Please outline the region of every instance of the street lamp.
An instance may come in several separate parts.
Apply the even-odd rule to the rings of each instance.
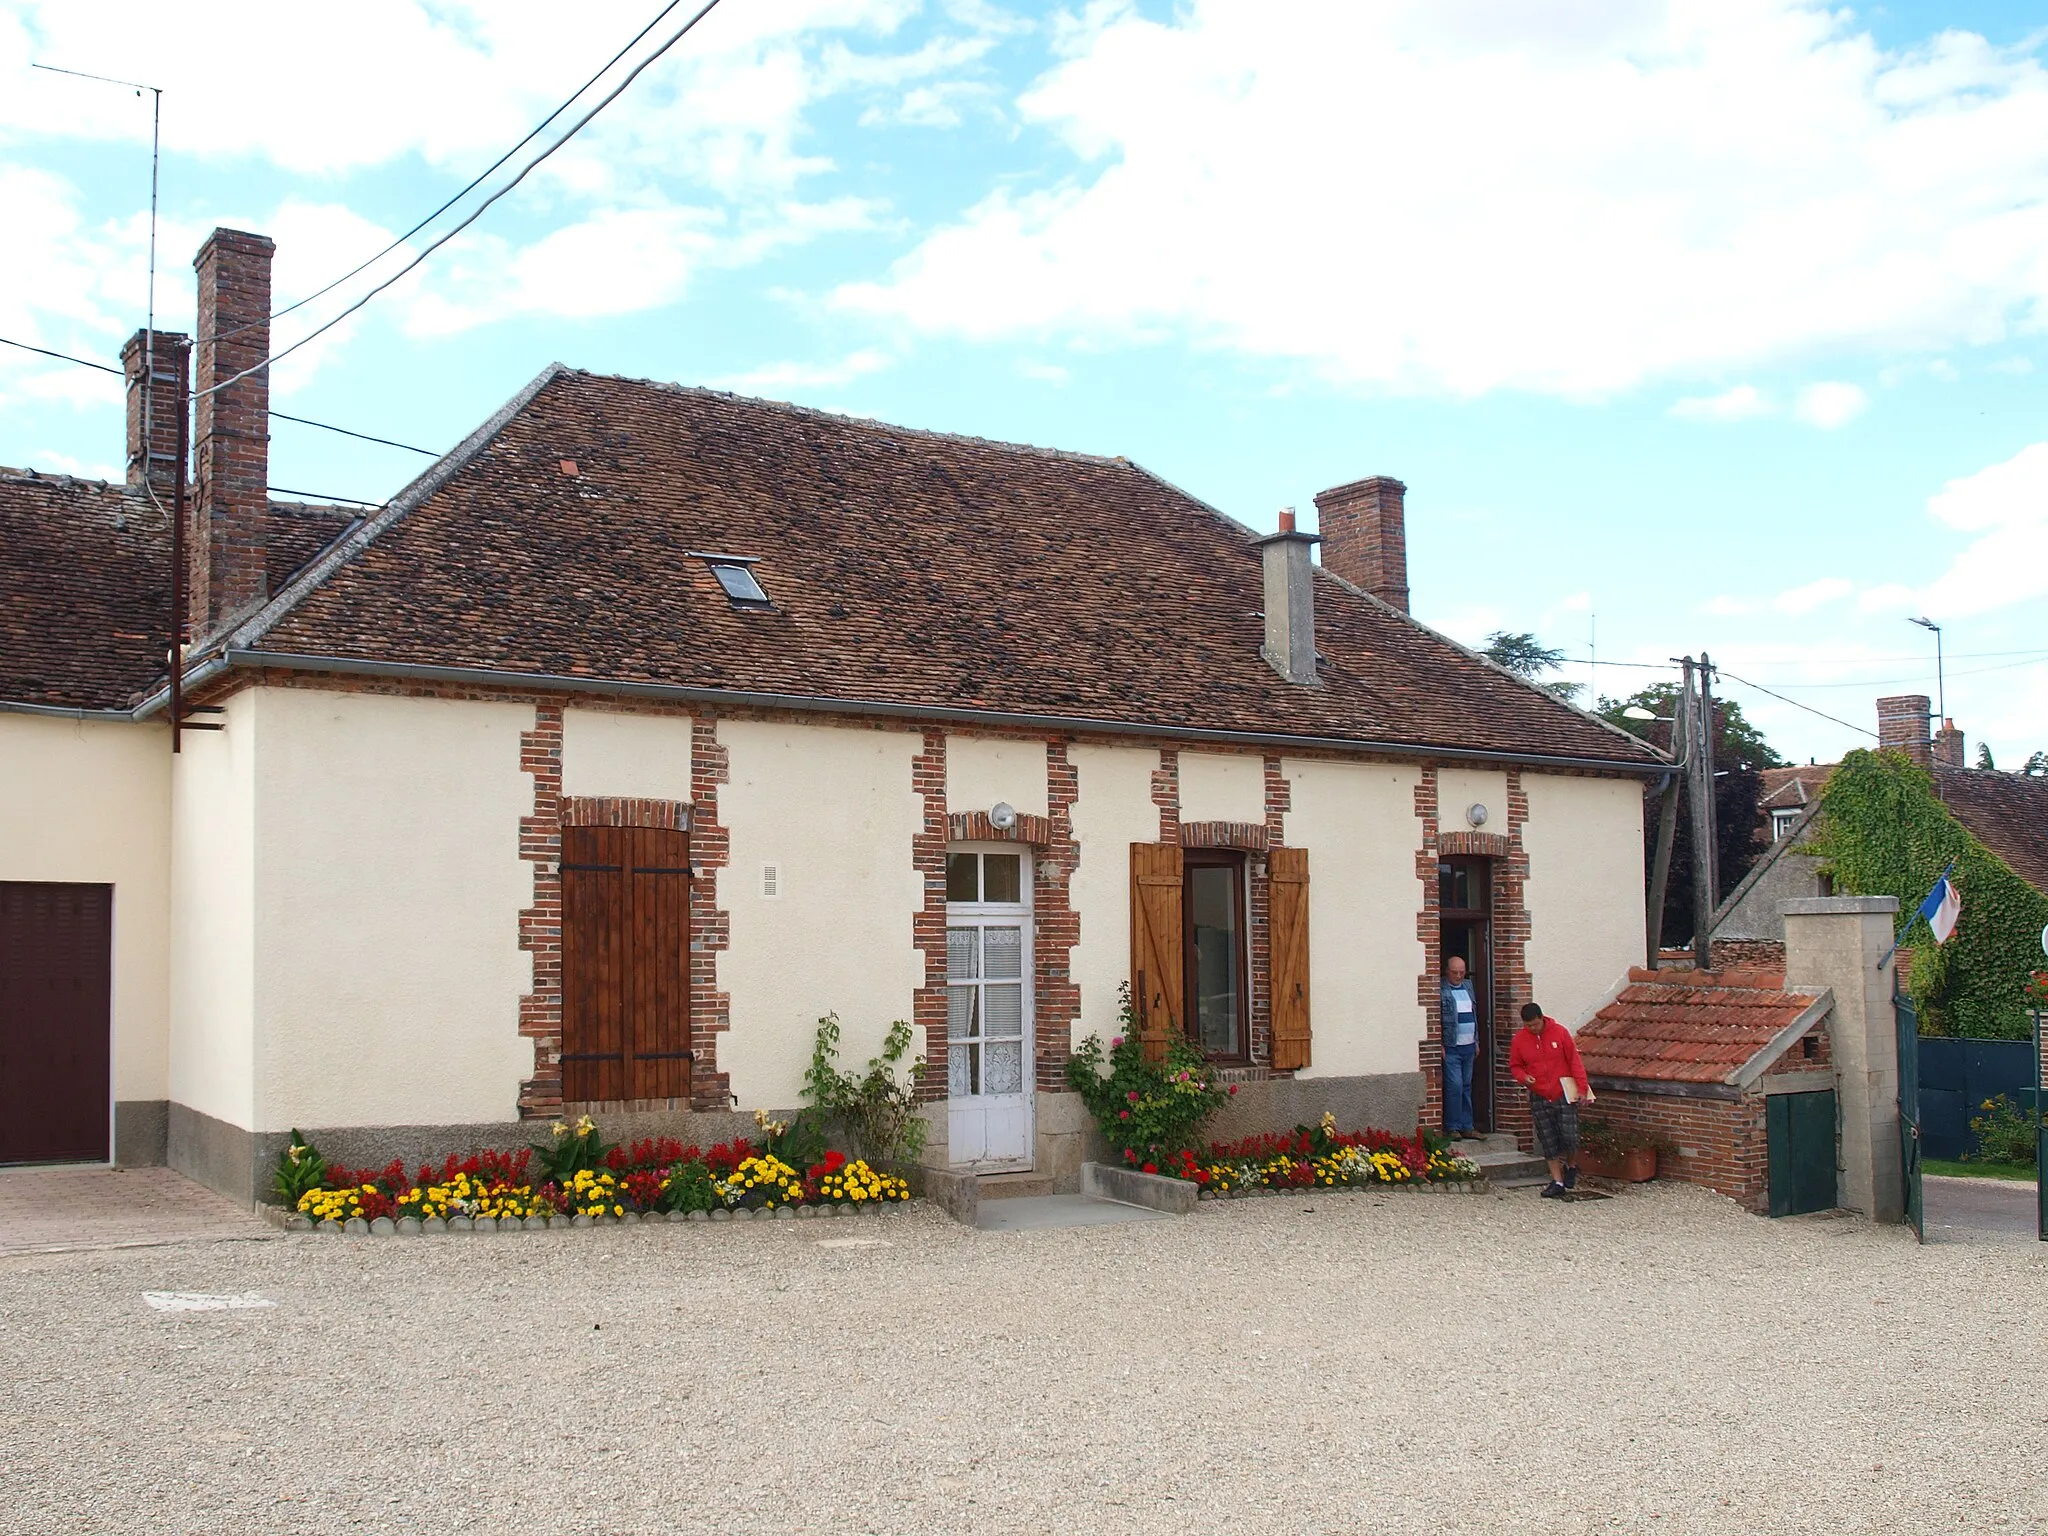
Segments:
[[[1908,618],[1908,622],[1933,632],[1937,646],[1937,713],[1945,726],[1947,719],[1945,705],[1945,684],[1942,652],[1941,627],[1925,616]]]

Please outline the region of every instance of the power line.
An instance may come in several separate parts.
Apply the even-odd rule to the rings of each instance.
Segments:
[[[1877,733],[1831,715],[1716,666],[1715,673],[1732,681],[1760,692],[1838,725],[1877,739]]]
[[[332,424],[273,410],[268,413],[273,418],[301,424],[430,457],[440,457],[436,451],[340,427]],[[125,377],[124,370],[88,359],[70,355],[0,337],[0,344],[70,363]]]
[[[446,201],[371,257],[324,286],[270,314],[272,322],[321,297],[368,269],[428,226],[474,190],[528,144],[597,83],[678,6],[683,0],[671,0],[596,72],[520,140]],[[216,341],[265,322],[250,322],[226,332],[216,332]]]
[[[372,288],[344,310],[297,341],[228,378],[194,393],[195,399],[216,393],[288,356],[342,322],[413,271],[433,253],[461,233],[570,140],[626,90],[638,76],[659,59],[718,5],[719,0],[708,0],[701,9],[628,73],[625,78],[553,143],[453,228],[436,239],[400,270]]]
[[[1881,679],[1866,679],[1844,682],[1806,683],[1781,683],[1775,686],[1804,690],[1825,689],[1863,689],[1926,681],[1924,672],[1912,676]],[[2048,664],[2048,653],[2034,655],[2032,659],[2001,663],[1995,666],[1961,670],[1957,674],[1960,678]]]
[[[356,498],[328,495],[267,485],[266,490],[284,496],[303,498],[309,502],[346,504],[367,507],[382,507],[384,502],[367,501]]]

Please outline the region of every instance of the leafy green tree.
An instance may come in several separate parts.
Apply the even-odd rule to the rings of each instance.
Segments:
[[[1762,851],[1756,835],[1762,768],[1784,766],[1784,762],[1733,699],[1714,700],[1714,798],[1718,884],[1715,897],[1717,903],[1739,884]],[[1595,712],[1609,723],[1669,751],[1680,688],[1674,680],[1650,685],[1623,699],[1602,698]],[[1681,793],[1665,901],[1663,932],[1666,945],[1689,943],[1693,928],[1692,885],[1693,839],[1689,798]],[[1644,821],[1646,878],[1654,862],[1660,795],[1655,783],[1646,787]],[[1659,718],[1651,722],[1628,719],[1622,711],[1632,707],[1643,708]]]
[[[1481,653],[1505,669],[1541,687],[1566,702],[1574,702],[1582,689],[1582,685],[1563,681],[1544,681],[1545,674],[1556,670],[1566,662],[1566,654],[1562,649],[1543,646],[1533,633],[1500,631],[1489,634]]]

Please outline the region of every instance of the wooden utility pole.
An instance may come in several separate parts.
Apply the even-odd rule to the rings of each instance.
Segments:
[[[1703,652],[1697,670],[1688,662],[1685,683],[1689,699],[1693,694],[1696,670],[1698,686],[1697,705],[1692,711],[1689,751],[1690,822],[1694,921],[1693,945],[1695,965],[1702,970],[1711,969],[1710,923],[1715,904],[1713,889],[1712,830],[1711,706],[1706,683],[1707,658]]]
[[[1683,779],[1691,759],[1689,712],[1691,659],[1681,661],[1687,679],[1678,696],[1669,741],[1675,762],[1661,792],[1657,832],[1646,909],[1647,967],[1655,970],[1661,953],[1670,866]]]

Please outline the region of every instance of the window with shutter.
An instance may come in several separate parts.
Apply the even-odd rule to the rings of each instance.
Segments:
[[[563,831],[563,1098],[571,1103],[687,1097],[690,1088],[689,969],[689,850],[687,833],[652,828],[572,827]]]
[[[1272,1044],[1272,1067],[1276,1069],[1304,1068],[1310,1064],[1310,1021],[1307,850],[1280,846],[1268,854]]]
[[[1184,1028],[1183,991],[1182,850],[1173,844],[1131,844],[1131,994],[1148,1060],[1164,1059],[1169,1040]]]

